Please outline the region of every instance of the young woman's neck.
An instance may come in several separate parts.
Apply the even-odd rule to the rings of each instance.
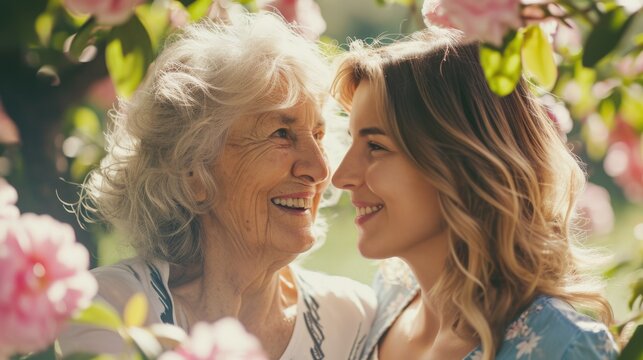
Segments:
[[[447,324],[452,324],[453,322],[449,315],[441,311],[437,305],[441,302],[437,299],[443,294],[436,293],[434,288],[443,273],[447,257],[449,253],[446,230],[440,234],[416,245],[407,251],[400,258],[405,261],[413,273],[420,287],[419,301],[417,311],[418,323],[418,327],[423,328],[426,334],[437,333]]]

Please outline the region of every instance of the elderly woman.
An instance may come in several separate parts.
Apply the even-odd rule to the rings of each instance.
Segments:
[[[175,324],[187,330],[198,321],[212,322],[227,316],[238,318],[251,333],[258,337],[270,359],[348,359],[357,357],[372,321],[375,299],[369,288],[349,280],[306,271],[289,264],[300,254],[311,248],[315,241],[314,222],[322,195],[329,182],[329,170],[321,143],[326,128],[320,111],[328,90],[327,66],[314,44],[307,42],[275,16],[242,14],[226,26],[207,23],[189,26],[166,46],[132,100],[122,104],[113,115],[114,128],[108,135],[108,155],[84,184],[83,206],[112,224],[133,244],[139,256],[116,265],[97,268],[93,272],[99,283],[99,299],[122,311],[127,300],[138,291],[146,294],[151,308],[146,322]],[[127,350],[117,333],[77,326],[64,333],[59,342],[63,355],[81,351],[119,353]]]

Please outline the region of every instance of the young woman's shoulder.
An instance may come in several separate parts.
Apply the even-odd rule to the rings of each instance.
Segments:
[[[403,310],[413,299],[419,291],[419,286],[411,271],[403,264],[386,260],[387,262],[376,274],[373,283],[373,288],[376,294],[378,304],[375,318],[370,332],[366,341],[362,355],[362,359],[370,359],[381,337],[383,336]]]
[[[606,325],[578,312],[570,305],[564,301],[553,297],[541,296],[536,299],[529,308],[508,326],[503,343],[497,354],[497,359],[614,359],[618,356],[616,344]],[[475,359],[474,355],[469,359]]]

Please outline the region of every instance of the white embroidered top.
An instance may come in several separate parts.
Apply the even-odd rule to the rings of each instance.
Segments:
[[[375,315],[376,299],[370,287],[346,278],[318,273],[291,266],[298,291],[297,312],[293,334],[280,360],[313,360],[358,359]],[[99,284],[99,291],[95,300],[106,302],[121,314],[130,297],[137,292],[142,292],[147,296],[149,304],[147,324],[164,323],[176,325],[186,329],[182,319],[177,319],[174,302],[168,286],[169,272],[169,264],[161,262],[146,262],[138,258],[133,258],[114,265],[101,267],[92,270]],[[57,343],[57,356],[65,356],[79,352],[121,354],[125,352],[126,348],[120,336],[114,332],[93,327],[75,325],[64,331],[60,336]]]

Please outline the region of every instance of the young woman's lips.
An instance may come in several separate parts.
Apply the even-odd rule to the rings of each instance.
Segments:
[[[362,225],[369,220],[379,213],[379,211],[385,206],[382,204],[373,204],[357,203],[353,203],[356,208],[357,215],[354,222],[358,225]]]

